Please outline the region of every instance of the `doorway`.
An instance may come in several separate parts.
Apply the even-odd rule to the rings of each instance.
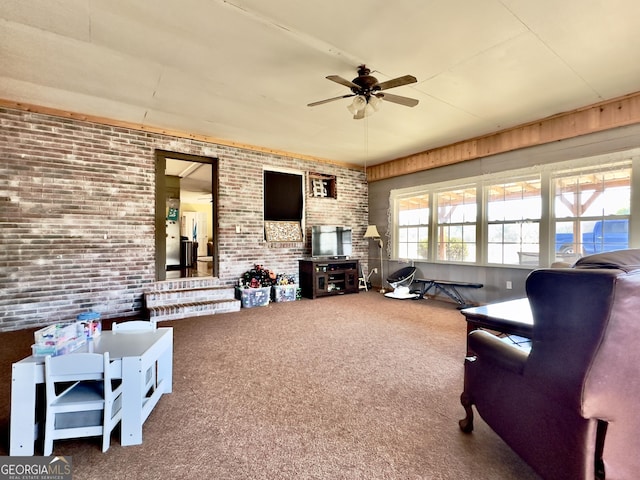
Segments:
[[[218,221],[217,199],[218,195],[218,158],[200,156],[160,150],[156,150],[156,192],[155,217],[156,279],[180,278],[218,275],[218,233],[217,229]]]

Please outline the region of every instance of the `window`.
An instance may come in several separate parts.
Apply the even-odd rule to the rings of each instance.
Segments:
[[[398,258],[423,259],[428,259],[429,223],[430,212],[429,205],[429,194],[422,194],[398,200],[398,227],[397,234]]]
[[[487,262],[491,264],[538,264],[541,210],[541,182],[539,177],[525,180],[489,184],[485,188],[487,199]]]
[[[633,211],[640,209],[640,193],[632,189],[633,179],[640,176],[632,170],[640,165],[640,148],[575,160],[548,164],[434,184],[394,190],[390,193],[392,245],[395,258],[435,262],[468,263],[497,266],[505,265],[547,266],[556,261],[573,262],[582,256],[637,246],[640,227],[633,220]]]
[[[476,232],[477,212],[476,187],[470,187],[454,190],[440,192],[436,194],[437,210],[437,259],[455,262],[476,262]]]
[[[607,251],[628,248],[629,242],[629,224],[631,201],[631,165],[620,165],[606,170],[598,169],[576,172],[561,172],[554,177],[555,241],[555,254],[557,260]]]

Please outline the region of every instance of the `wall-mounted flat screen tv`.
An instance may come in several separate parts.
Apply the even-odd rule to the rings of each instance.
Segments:
[[[352,253],[352,231],[351,227],[345,226],[335,226],[323,225],[321,226],[312,226],[312,256],[316,257],[336,259],[350,257]]]

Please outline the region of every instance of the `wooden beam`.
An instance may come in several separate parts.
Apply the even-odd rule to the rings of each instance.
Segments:
[[[379,164],[367,167],[367,180],[371,182],[422,171],[515,150],[589,134],[624,126],[640,123],[640,92],[637,92],[572,111],[563,113],[540,120],[483,136],[411,155]],[[265,153],[334,165],[355,169],[363,169],[357,165],[256,146],[234,142],[209,136],[165,129],[157,127],[118,120],[7,100],[0,98],[0,107],[10,108],[142,131],[191,139]]]
[[[0,107],[72,119],[134,130],[190,139],[252,151],[308,161],[316,162],[344,167],[351,169],[363,170],[363,167],[358,165],[284,151],[235,142],[200,134],[196,134],[173,130],[109,118],[85,114],[31,104],[13,101],[0,98]]]
[[[632,94],[556,115],[544,119],[468,140],[411,155],[368,167],[367,178],[369,182],[377,181],[408,174],[520,149],[598,132],[619,127],[640,123],[640,92]]]

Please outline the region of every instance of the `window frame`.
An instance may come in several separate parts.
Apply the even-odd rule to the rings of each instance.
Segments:
[[[406,224],[401,224],[398,220],[395,224],[394,234],[391,236],[397,240],[391,243],[394,245],[395,256],[399,258],[412,258],[410,257],[401,255],[401,243],[407,243],[407,252],[409,249],[409,244],[416,243],[416,251],[420,251],[420,244],[422,240],[418,239],[417,242],[401,242],[401,229],[417,229],[418,233],[422,229],[426,228],[428,232],[427,235],[427,246],[426,250],[427,256],[426,258],[416,257],[415,260],[426,260],[430,257],[431,239],[430,227],[432,218],[431,196],[427,194],[427,205],[428,213],[426,223]],[[399,197],[398,198],[395,205],[396,211],[394,218],[399,219],[401,210],[400,207],[401,203],[406,200],[417,196],[422,197],[426,195],[420,195],[406,194]]]
[[[534,260],[537,266],[540,253],[541,241],[541,231],[543,219],[543,202],[542,198],[543,184],[543,180],[540,173],[531,173],[526,175],[495,176],[484,180],[482,186],[482,198],[484,215],[482,225],[484,241],[482,245],[486,260],[485,264],[491,266],[516,266],[526,264]],[[540,204],[538,216],[522,216],[518,219],[514,218],[498,220],[489,218],[490,201],[490,189],[499,185],[525,183],[528,182],[539,182],[538,196]],[[510,263],[504,261],[504,245],[512,245],[515,243],[503,241],[499,245],[503,245],[502,252],[503,262],[490,261],[490,245],[498,242],[490,242],[490,229],[491,225],[503,225],[503,227],[509,225],[519,226],[520,228],[527,223],[532,223],[537,224],[538,236],[536,242],[523,243],[521,235],[519,239],[520,250],[518,252],[518,262]],[[537,251],[523,250],[522,246],[526,244],[530,245],[537,244]]]
[[[556,252],[557,233],[557,226],[561,223],[574,223],[572,235],[574,241],[573,245],[578,247],[576,254],[587,255],[595,252],[584,251],[583,235],[589,232],[582,229],[582,224],[585,223],[613,220],[626,220],[631,224],[631,217],[633,201],[633,181],[634,175],[632,162],[626,161],[621,162],[613,162],[606,165],[594,166],[590,168],[578,169],[565,169],[555,172],[550,176],[551,198],[552,207],[554,212],[552,218],[553,244],[552,253],[556,256],[555,261],[561,261],[566,260]],[[558,197],[557,192],[557,182],[559,179],[602,174],[608,172],[614,172],[619,171],[629,169],[629,184],[627,188],[629,189],[629,198],[628,213],[614,213],[597,215],[579,211],[567,216],[556,216],[556,207],[555,203]],[[628,245],[631,245],[631,231],[629,227],[628,232]],[[606,194],[606,187],[602,187],[602,192]],[[575,260],[570,254],[568,260]],[[574,236],[577,231],[577,242]]]
[[[479,220],[482,218],[479,207],[479,201],[482,191],[478,182],[467,183],[453,188],[447,188],[439,189],[433,192],[434,210],[435,223],[434,228],[434,260],[444,263],[476,264],[478,261],[480,251],[479,246]],[[441,196],[445,194],[455,194],[461,191],[464,198],[468,190],[473,190],[473,202],[463,203],[460,205],[474,205],[475,213],[475,218],[471,220],[465,217],[461,220],[444,222],[439,219],[439,210],[441,206],[439,201]],[[456,249],[458,245],[464,252],[466,245],[473,245],[472,260],[465,260],[466,254],[463,254],[463,259],[453,260],[448,260],[440,257],[440,252],[441,248],[448,251],[452,248]],[[441,242],[440,238],[441,228],[450,231],[452,227],[461,230],[461,241],[457,242]],[[474,242],[465,242],[465,230],[474,230]]]
[[[527,268],[548,266],[556,260],[555,243],[555,231],[556,225],[553,180],[563,171],[581,171],[608,170],[631,167],[631,197],[629,214],[623,216],[629,219],[629,249],[640,242],[640,221],[634,221],[633,212],[640,212],[640,188],[633,187],[640,184],[640,147],[623,151],[523,168],[466,178],[391,190],[389,194],[389,207],[388,214],[391,260],[411,260],[439,264],[458,264],[507,268]],[[500,263],[488,263],[488,237],[487,192],[488,186],[493,184],[536,177],[540,179],[540,190],[541,200],[539,226],[539,249],[537,262],[524,264]],[[435,195],[439,192],[464,188],[472,185],[477,186],[476,255],[475,262],[450,261],[437,259],[437,207]],[[427,196],[430,208],[428,258],[407,258],[399,256],[399,202],[413,196]]]

